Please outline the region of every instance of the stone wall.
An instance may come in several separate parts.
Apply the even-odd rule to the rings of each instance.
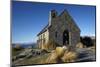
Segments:
[[[73,46],[77,44],[80,40],[80,31],[77,27],[76,25],[75,27],[74,20],[72,23],[72,18],[67,17],[67,15],[68,14],[64,13],[63,14],[57,17],[52,19],[51,24],[51,28],[49,30],[49,35],[50,33],[49,38],[50,36],[49,40],[54,40],[54,42],[58,43],[61,47],[63,44],[63,32],[66,30],[68,30],[69,34],[69,45],[73,45]],[[57,38],[56,35],[56,31],[57,33]]]
[[[49,33],[48,30],[46,31],[40,35],[38,37],[38,47],[41,49],[45,49],[46,47],[45,46],[48,42],[49,37]]]
[[[63,12],[58,16],[56,15],[57,16],[53,18],[52,16],[52,19],[50,21],[50,25],[49,23],[50,26],[47,31],[43,33],[40,35],[39,36],[39,42],[38,42],[39,44],[39,48],[43,48],[42,49],[46,48],[50,49],[48,48],[52,49],[50,48],[55,48],[57,46],[63,46],[63,33],[66,29],[68,31],[69,39],[69,44],[67,44],[74,47],[80,40],[80,30],[72,18],[68,13],[68,12],[65,11]],[[45,38],[45,44],[43,41]]]

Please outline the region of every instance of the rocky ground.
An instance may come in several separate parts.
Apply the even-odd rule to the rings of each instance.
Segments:
[[[78,59],[75,61],[79,62],[83,62],[94,61],[96,60],[95,51],[95,50],[88,48],[80,48],[82,49],[77,49],[76,51],[79,55],[78,54]]]
[[[19,53],[19,54],[12,57],[12,62],[13,60],[12,64],[15,65],[27,65],[34,64],[32,65],[37,64],[47,64],[50,63],[48,64],[53,63],[61,63],[76,62],[82,62],[95,61],[96,60],[95,53],[95,48],[92,47],[88,48],[78,48],[74,50],[76,51],[68,51],[66,48],[65,51],[63,47],[59,47],[54,50],[50,51],[48,51],[39,49],[35,49],[29,48],[30,49],[25,49]]]

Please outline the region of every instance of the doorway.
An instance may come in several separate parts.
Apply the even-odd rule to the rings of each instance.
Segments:
[[[63,33],[63,45],[68,45],[69,43],[69,34],[68,30],[65,30]]]

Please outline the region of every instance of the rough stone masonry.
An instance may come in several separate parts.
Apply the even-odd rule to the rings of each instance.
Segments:
[[[65,10],[64,9],[60,15],[59,16],[56,10],[51,10],[49,14],[49,20],[47,25],[39,32],[37,36],[38,36],[38,41],[37,39],[38,47],[41,49],[45,49],[46,48],[51,49],[58,46],[70,46],[74,47],[79,41],[80,43],[80,29],[79,28],[71,16],[66,9]],[[56,43],[52,45],[53,44],[50,42]]]

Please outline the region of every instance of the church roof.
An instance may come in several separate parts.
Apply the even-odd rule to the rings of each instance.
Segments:
[[[43,33],[49,28],[49,24],[48,24],[36,35],[38,36]]]
[[[80,31],[80,29],[75,22],[72,17],[66,9],[64,9],[64,10],[59,16],[63,15],[64,13],[68,14],[66,15],[69,16],[71,20],[71,21],[78,30]]]
[[[71,19],[71,20],[78,30],[80,31],[80,29],[72,18],[69,14],[67,10],[65,8],[64,10],[59,16],[63,15],[65,12]],[[48,23],[37,35],[38,36],[43,33],[50,27]]]

